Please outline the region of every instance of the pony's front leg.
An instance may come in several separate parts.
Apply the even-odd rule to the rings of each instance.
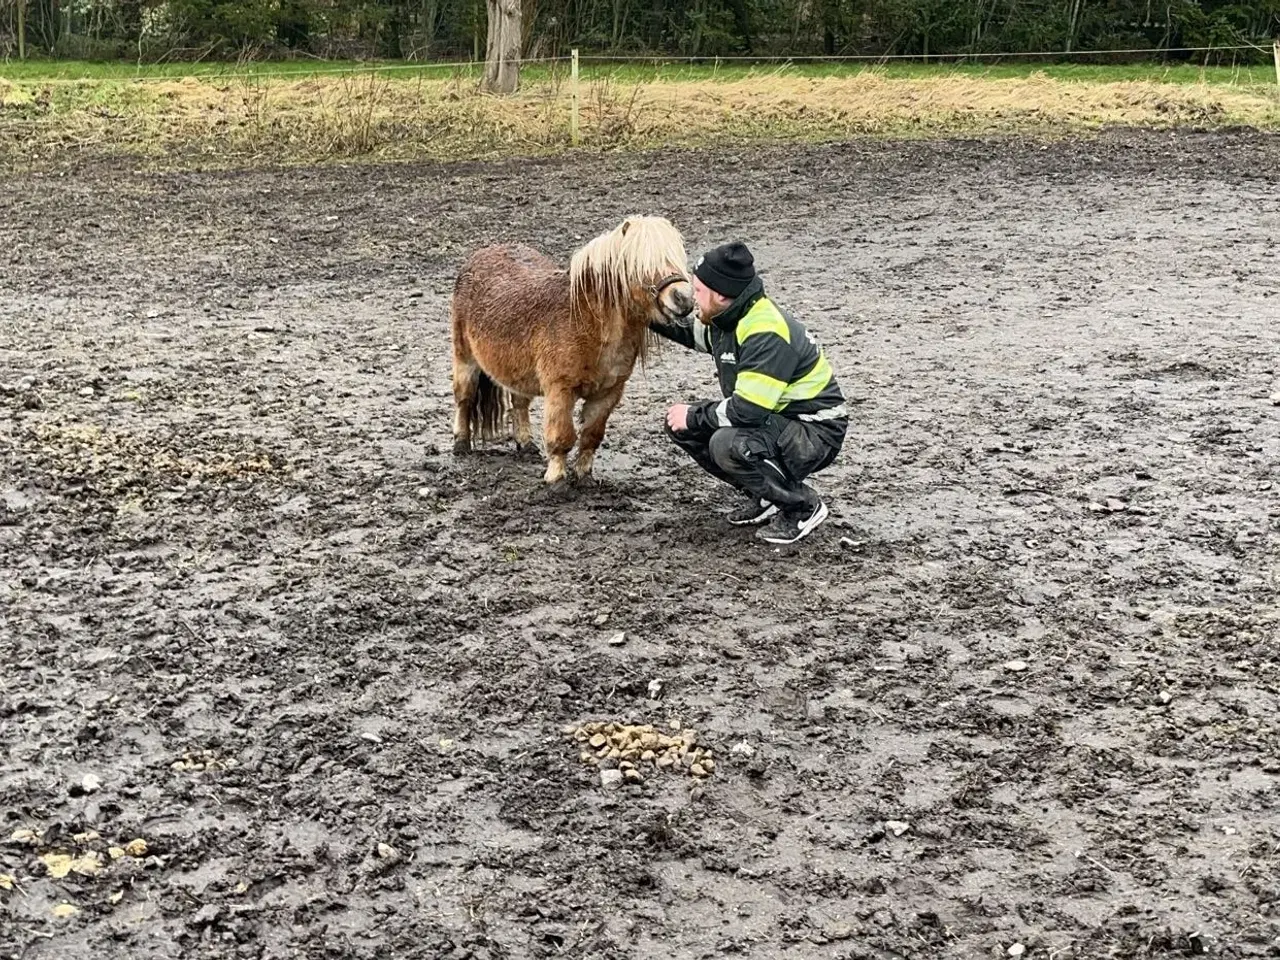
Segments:
[[[626,381],[622,381],[603,393],[587,399],[582,411],[582,428],[579,440],[579,450],[575,465],[575,474],[580,480],[591,476],[596,452],[603,439],[608,419],[622,398]]]
[[[557,385],[547,390],[545,400],[544,423],[544,437],[548,458],[545,482],[551,484],[563,481],[566,476],[566,457],[577,439],[573,421],[574,391],[568,387]]]

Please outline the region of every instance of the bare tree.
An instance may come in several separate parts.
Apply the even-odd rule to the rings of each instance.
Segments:
[[[518,89],[522,31],[521,18],[521,0],[487,0],[488,25],[484,87],[487,91],[499,94],[512,94]]]

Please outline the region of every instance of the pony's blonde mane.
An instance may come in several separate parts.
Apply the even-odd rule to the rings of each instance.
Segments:
[[[666,218],[649,216],[631,216],[611,230],[593,239],[573,254],[569,269],[571,310],[588,304],[599,317],[615,315],[627,307],[632,286],[657,282],[666,275],[677,273],[687,278],[687,263],[684,242],[678,230]]]

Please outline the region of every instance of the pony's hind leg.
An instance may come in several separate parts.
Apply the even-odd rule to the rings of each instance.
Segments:
[[[546,483],[553,484],[565,480],[567,467],[566,458],[576,439],[576,433],[573,421],[574,393],[570,387],[556,385],[547,390],[546,395],[543,426],[548,462],[545,478]]]
[[[512,434],[516,445],[517,453],[525,453],[534,450],[530,415],[531,397],[513,394],[511,398],[512,426]]]
[[[575,464],[574,471],[578,479],[585,479],[591,476],[596,452],[603,439],[608,419],[622,398],[625,387],[625,381],[619,383],[605,392],[588,399],[584,405],[581,416],[582,428],[579,439],[579,449]]]
[[[453,386],[455,402],[455,413],[453,430],[454,440],[453,451],[455,455],[464,455],[470,453],[472,448],[472,424],[474,420],[480,376],[480,369],[474,362],[460,361],[455,354],[453,373]]]
[[[459,292],[455,284],[455,293],[450,305],[450,322],[453,353],[452,378],[455,403],[455,412],[453,430],[455,455],[464,455],[471,452],[472,430],[475,415],[480,373],[480,369],[470,349],[464,330],[464,318],[466,314],[464,303],[459,301]]]

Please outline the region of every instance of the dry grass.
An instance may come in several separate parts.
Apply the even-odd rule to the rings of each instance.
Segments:
[[[480,94],[465,80],[408,80],[368,75],[301,79],[37,82],[0,84],[0,161],[12,165],[59,163],[86,156],[123,155],[148,159],[162,166],[316,162],[328,159],[461,159],[544,154],[569,148],[570,98],[562,81],[542,81],[505,100]],[[1002,79],[950,75],[903,79],[866,72],[847,77],[798,77],[783,74],[722,82],[706,79],[648,83],[592,82],[581,88],[581,148],[595,150],[702,144],[723,139],[820,139],[867,135],[891,136],[1019,133],[1058,134],[1118,125],[1148,127],[1244,125],[1280,129],[1280,98],[1269,88],[1137,81],[1089,82],[1055,80],[1041,74]]]

